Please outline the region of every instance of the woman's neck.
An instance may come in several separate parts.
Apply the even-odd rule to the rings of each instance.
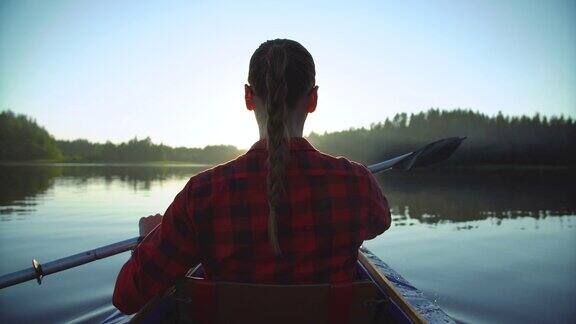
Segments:
[[[305,125],[301,124],[303,125],[286,125],[287,127],[288,136],[291,137],[303,137],[303,126]],[[260,139],[264,139],[268,137],[267,136],[266,125],[259,125],[259,133]]]
[[[303,133],[304,123],[307,116],[300,116],[300,118],[293,118],[297,116],[289,117],[286,122],[286,126],[289,137],[303,137]],[[260,139],[265,139],[267,132],[267,126],[265,122],[258,122],[259,129],[259,133]]]

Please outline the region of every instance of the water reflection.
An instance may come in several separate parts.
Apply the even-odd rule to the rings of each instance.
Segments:
[[[132,187],[134,191],[149,191],[153,185],[161,185],[167,181],[185,179],[207,168],[207,166],[184,165],[162,166],[141,164],[129,165],[116,165],[94,164],[87,165],[75,164],[31,165],[0,165],[0,220],[11,220],[11,215],[24,215],[33,212],[39,200],[48,193],[50,189],[57,185],[69,188],[81,188],[87,185],[102,182],[103,188],[110,188],[114,182],[119,182]]]
[[[513,219],[527,216],[536,219],[559,215],[574,214],[576,210],[576,192],[573,184],[576,177],[575,170],[515,170],[497,171],[453,169],[449,170],[429,169],[409,172],[391,172],[379,175],[379,181],[390,202],[394,216],[395,226],[408,226],[421,223],[433,225],[443,222],[454,222],[459,223],[487,219],[495,219],[495,225],[499,225],[498,220],[505,219]],[[180,165],[176,166],[136,165],[63,165],[8,165],[0,166],[0,214],[3,220],[10,220],[9,215],[26,213],[32,211],[39,198],[46,194],[55,183],[68,188],[80,188],[86,185],[101,182],[104,188],[109,188],[115,181],[131,187],[135,191],[149,191],[153,185],[162,185],[165,181],[181,180],[201,171],[208,167]],[[474,228],[472,224],[461,228]]]
[[[105,185],[109,186],[115,181],[120,181],[130,186],[139,191],[148,191],[153,184],[161,184],[166,181],[186,179],[199,172],[207,168],[207,166],[159,166],[140,164],[135,165],[119,165],[109,166],[105,165],[89,166],[80,165],[70,166],[59,166],[62,170],[62,176],[65,180],[70,181],[70,185],[82,185],[96,180],[103,181]]]
[[[44,194],[53,184],[56,177],[61,176],[61,170],[57,168],[41,166],[34,167],[18,166],[13,166],[9,167],[0,167],[0,215],[13,214],[22,214],[32,211],[35,204],[34,199],[36,196]]]
[[[407,172],[393,172],[380,175],[379,181],[390,202],[397,226],[409,225],[417,223],[436,224],[443,222],[466,222],[487,219],[495,219],[495,226],[502,219],[515,219],[521,217],[531,217],[536,219],[576,213],[576,190],[574,184],[576,177],[576,170],[501,170],[497,171],[479,170],[442,170],[436,169]]]

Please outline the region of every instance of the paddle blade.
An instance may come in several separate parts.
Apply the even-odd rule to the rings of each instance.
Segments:
[[[443,161],[452,155],[466,137],[451,137],[431,143],[418,150],[413,152],[392,167],[394,169],[409,170],[416,167],[422,167],[431,165]]]

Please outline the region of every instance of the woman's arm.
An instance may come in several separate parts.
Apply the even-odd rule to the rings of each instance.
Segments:
[[[155,226],[160,217],[144,218],[140,223],[141,234],[145,234],[150,231],[135,249],[131,257],[122,268],[118,276],[113,296],[113,304],[124,313],[129,314],[137,312],[149,300],[157,294],[174,284],[176,280],[183,277],[188,269],[199,262],[196,241],[196,231],[192,220],[187,213],[189,205],[188,184],[176,197],[163,216],[159,225]]]
[[[381,234],[389,228],[391,224],[391,219],[390,208],[387,200],[383,194],[381,189],[375,177],[368,171],[369,186],[368,220],[368,231],[366,240],[372,239]]]

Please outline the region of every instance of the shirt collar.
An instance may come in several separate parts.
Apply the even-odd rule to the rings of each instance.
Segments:
[[[292,151],[317,151],[305,138],[301,137],[292,137],[289,139],[290,149]],[[249,151],[260,151],[264,150],[264,151],[268,148],[266,147],[267,143],[266,139],[261,139],[252,145]]]

